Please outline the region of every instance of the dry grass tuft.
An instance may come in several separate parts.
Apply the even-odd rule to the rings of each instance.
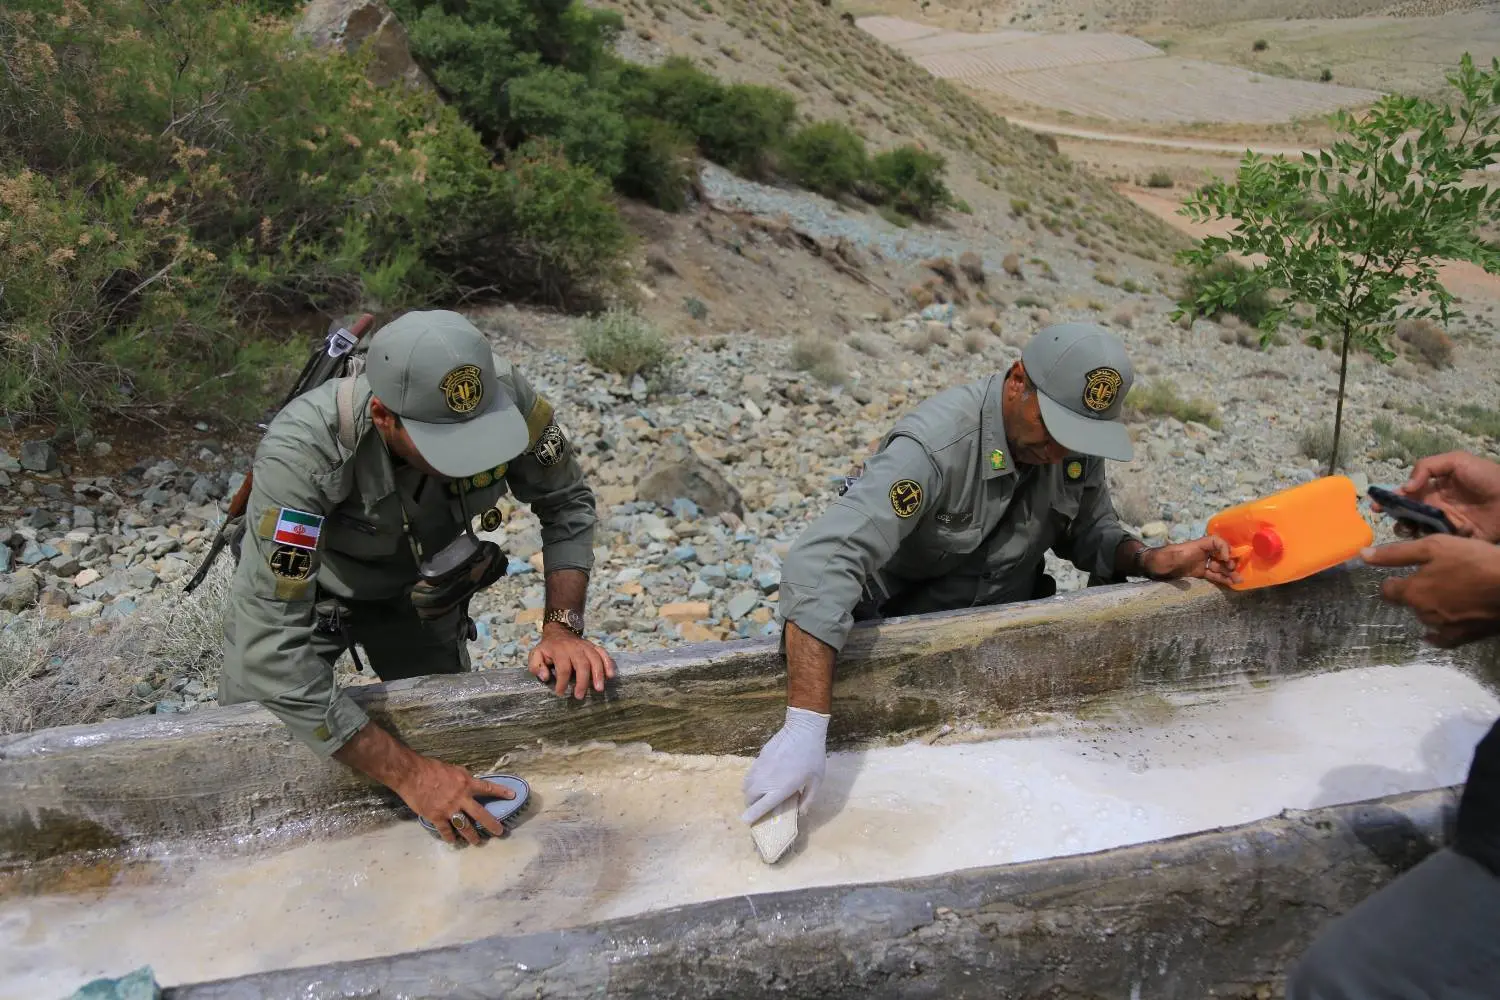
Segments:
[[[981,287],[985,285],[986,279],[982,258],[971,251],[965,251],[959,258],[958,266],[968,280],[973,284]]]
[[[150,708],[160,695],[139,696],[134,689],[139,681],[185,675],[212,688],[216,682],[221,660],[223,610],[233,569],[232,558],[221,558],[203,584],[191,596],[176,595],[142,607],[134,614],[115,620],[53,620],[33,611],[19,616],[0,632],[0,734],[23,733],[54,726],[91,723],[139,714]]]
[[[1440,325],[1430,319],[1407,319],[1397,323],[1395,329],[1396,337],[1411,348],[1412,352],[1431,368],[1438,369],[1449,368],[1453,362],[1454,348],[1453,342]]]
[[[790,359],[794,368],[807,372],[825,385],[842,384],[847,378],[848,374],[836,343],[829,339],[808,332],[797,338],[792,345]]]

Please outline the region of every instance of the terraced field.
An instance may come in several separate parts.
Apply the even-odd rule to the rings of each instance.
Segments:
[[[1167,56],[1161,49],[1129,35],[1090,32],[1066,35],[1008,31],[978,34],[949,31],[884,16],[860,19],[858,26],[912,58],[935,76],[955,80],[975,90],[992,94],[1006,104],[1042,108],[1100,121],[1168,123],[1205,122],[1271,124],[1327,113],[1337,108],[1366,105],[1379,97],[1376,91],[1269,76],[1238,67]]]

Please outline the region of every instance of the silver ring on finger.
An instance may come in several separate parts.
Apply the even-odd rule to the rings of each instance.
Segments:
[[[469,826],[469,819],[463,812],[454,813],[450,818],[450,823],[456,829],[461,831],[465,829]]]

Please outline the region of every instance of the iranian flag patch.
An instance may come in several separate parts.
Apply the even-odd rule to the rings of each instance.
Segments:
[[[279,512],[274,530],[273,541],[305,549],[316,549],[324,517],[283,507]]]

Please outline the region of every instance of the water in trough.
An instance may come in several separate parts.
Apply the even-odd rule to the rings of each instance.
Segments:
[[[0,998],[62,997],[90,978],[151,964],[164,984],[190,982],[285,967],[403,952],[484,937],[562,927],[708,899],[827,884],[892,879],[1098,850],[1252,820],[1276,813],[1462,782],[1473,747],[1500,710],[1497,696],[1459,670],[1434,662],[1344,670],[1229,691],[1153,694],[1101,704],[1078,716],[1049,716],[1017,730],[834,754],[798,846],[774,869],[761,864],[738,817],[746,757],[662,755],[643,747],[589,746],[514,757],[502,765],[532,782],[538,799],[511,837],[478,849],[450,849],[434,841],[413,821],[363,834],[233,859],[177,848],[105,888],[0,900]]]

